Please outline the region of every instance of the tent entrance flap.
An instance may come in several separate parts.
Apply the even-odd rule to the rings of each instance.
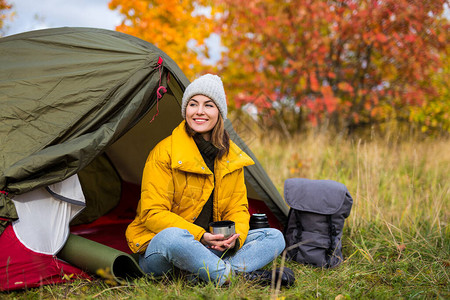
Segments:
[[[57,253],[63,246],[69,234],[69,223],[84,207],[85,200],[77,174],[63,181],[54,184],[48,187],[54,193],[50,194],[45,188],[39,188],[21,195],[18,195],[13,198],[13,202],[16,207],[19,219],[12,223],[13,228],[17,237],[25,247],[37,253],[53,255]],[[69,200],[70,201],[62,201],[61,198]]]

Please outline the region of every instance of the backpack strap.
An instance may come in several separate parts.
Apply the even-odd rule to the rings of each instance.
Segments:
[[[326,250],[327,264],[326,262],[327,267],[330,267],[330,263],[331,257],[332,257],[336,247],[335,243],[336,229],[332,222],[332,218],[331,214],[326,216],[327,220],[329,229],[330,247]]]
[[[302,236],[303,228],[301,222],[300,211],[295,210],[294,213],[295,213],[296,223],[297,229],[298,229],[296,238],[298,242],[302,241]]]
[[[283,232],[284,237],[286,238],[288,233],[289,220],[290,220],[293,209],[291,208],[290,207],[288,214],[288,215],[285,222]]]
[[[286,222],[284,227],[283,234],[285,237],[285,239],[288,235],[289,234],[288,229],[290,228],[289,224],[291,223],[293,217],[294,218],[295,218],[295,223],[296,227],[298,230],[296,237],[295,237],[297,241],[300,241],[301,239],[301,233],[303,230],[302,224],[301,224],[299,212],[297,210],[290,208],[289,211]]]
[[[284,228],[284,236],[286,243],[286,248],[296,245],[301,243],[302,232],[303,228],[301,224],[299,213],[297,210],[290,208],[287,219],[286,224]],[[287,251],[287,257],[291,259],[297,260],[297,255],[299,251],[299,247],[297,246]],[[295,237],[293,231],[296,231]]]

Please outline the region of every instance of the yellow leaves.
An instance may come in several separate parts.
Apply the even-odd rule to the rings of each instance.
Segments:
[[[113,286],[117,286],[118,284],[117,280],[116,279],[112,273],[109,267],[104,268],[106,269],[99,268],[96,272],[97,275],[104,279],[105,283],[106,283]]]
[[[13,7],[12,5],[7,3],[6,0],[0,0],[0,11],[4,10],[8,10],[12,8]]]
[[[310,158],[306,158],[300,157],[299,153],[294,153],[293,155],[292,153],[290,160],[292,164],[289,169],[290,176],[302,176],[310,167],[312,159]]]
[[[116,30],[141,38],[153,44],[159,48],[172,58],[180,67],[189,79],[193,79],[200,71],[202,66],[197,51],[206,50],[206,47],[202,47],[206,38],[208,38],[213,31],[213,20],[212,16],[208,15],[208,11],[204,12],[201,9],[195,10],[194,1],[158,0],[152,0],[148,1],[140,0],[111,0],[109,7],[114,10],[118,10],[123,17],[122,24],[116,27]],[[195,49],[189,48],[189,43],[196,43]]]
[[[69,274],[71,275],[65,274],[63,275],[63,279],[68,281],[72,280],[72,279],[74,276],[74,274]]]
[[[433,90],[441,94],[447,94],[449,84],[441,83],[432,84],[430,78],[448,65],[439,54],[445,56],[445,48],[449,37],[445,25],[437,22],[439,15],[427,14],[425,1],[400,1],[394,6],[382,1],[347,1],[345,6],[325,1],[271,1],[255,0],[250,1],[230,0],[221,1],[199,0],[110,0],[110,8],[119,11],[124,20],[117,30],[139,37],[152,43],[173,58],[190,80],[200,73],[219,71],[224,81],[229,103],[237,105],[252,102],[261,109],[273,110],[271,102],[280,99],[291,99],[304,107],[309,119],[314,123],[331,112],[340,111],[339,117],[350,123],[368,120],[383,121],[388,117],[389,110],[407,111],[404,106],[422,106],[420,98],[436,98],[435,102],[441,101],[440,107],[449,108],[444,96],[433,96]],[[219,35],[223,46],[227,49],[217,67],[202,65],[203,59],[207,59],[209,50],[204,40],[214,32]],[[439,124],[446,123],[445,128],[449,128],[448,116],[428,106],[426,112],[432,113]],[[253,95],[268,94],[274,91],[278,93],[271,101]],[[425,97],[419,96],[420,86],[429,87]],[[238,96],[241,91],[253,96],[251,101]]]
[[[14,12],[9,13],[5,13],[5,11],[7,11],[13,8],[14,7],[10,4],[5,1],[7,0],[0,0],[0,29],[3,28],[5,20],[10,19],[14,16]],[[1,30],[0,32],[0,38],[1,36]]]

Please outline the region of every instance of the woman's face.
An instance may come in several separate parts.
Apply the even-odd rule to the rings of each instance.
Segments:
[[[218,120],[219,115],[219,111],[217,107],[213,101],[209,97],[202,95],[194,95],[189,101],[186,108],[186,121],[189,126],[196,132],[201,134],[205,140],[210,140],[211,132]]]

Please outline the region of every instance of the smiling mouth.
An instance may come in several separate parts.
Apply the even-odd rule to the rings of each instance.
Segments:
[[[207,121],[207,119],[200,119],[194,118],[193,120],[198,123],[203,123]]]

